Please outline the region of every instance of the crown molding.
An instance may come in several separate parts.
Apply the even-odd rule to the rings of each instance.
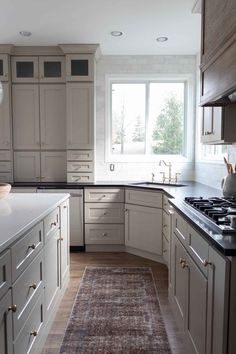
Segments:
[[[94,54],[96,60],[98,60],[101,56],[101,52],[100,45],[98,44],[60,44],[58,45],[65,54]]]

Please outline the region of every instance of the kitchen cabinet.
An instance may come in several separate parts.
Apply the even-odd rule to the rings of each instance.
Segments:
[[[39,79],[40,83],[65,82],[65,57],[63,56],[39,56]]]
[[[8,290],[4,297],[0,300],[0,353],[3,354],[13,354],[13,339],[12,320],[12,312],[8,309],[12,308],[11,291],[12,290]]]
[[[93,82],[94,80],[94,55],[92,54],[69,54],[67,55],[66,56],[66,63],[67,81],[82,81],[80,82],[88,81]]]
[[[236,106],[231,105],[224,107],[203,107],[202,127],[201,142],[205,144],[224,144],[231,143],[235,142],[235,138],[236,124],[235,122]]]
[[[50,85],[46,84],[40,86],[40,121],[41,143],[41,149],[46,150],[66,150],[66,139],[65,135],[66,129],[66,92],[65,85],[59,84],[52,84]]]
[[[13,112],[13,132],[14,150],[39,150],[40,148],[44,150],[62,150],[66,148],[66,140],[65,136],[66,126],[66,108],[65,87],[63,84],[41,85],[36,85],[16,84],[12,86]]]
[[[235,90],[236,74],[235,60],[236,50],[236,45],[235,36],[236,32],[235,15],[235,4],[234,0],[222,0],[204,0],[202,3],[202,33],[201,56],[201,104],[203,105],[212,104],[229,93]]]
[[[60,240],[59,238],[60,246],[60,288],[61,288],[65,285],[69,270],[69,243],[70,233],[69,212],[69,199],[62,204],[60,206]]]
[[[94,149],[94,83],[67,83],[67,149]]]
[[[11,110],[10,89],[10,85],[7,83],[2,83],[3,95],[3,100],[1,104],[0,105],[0,149],[5,149],[10,150],[11,146]]]
[[[45,280],[46,285],[45,288],[45,320],[47,321],[49,317],[52,312],[55,301],[60,289],[60,231],[58,226],[52,227],[54,222],[57,226],[59,221],[54,218],[55,214],[52,214],[47,217],[46,223],[49,225],[49,230],[46,229],[46,225],[44,231],[45,235],[44,258]]]
[[[15,150],[40,150],[40,136],[39,105],[39,89],[38,85],[16,85],[12,84],[12,93],[13,115],[13,146]]]
[[[6,54],[0,54],[0,80],[1,82],[8,81],[9,79],[9,68],[8,55]]]
[[[12,82],[17,83],[52,83],[65,82],[65,56],[26,56],[28,57],[20,56],[12,56]]]
[[[173,221],[173,228],[171,240],[171,258],[170,267],[169,296],[177,321],[178,326],[184,331],[190,353],[204,353],[208,354],[213,353],[226,353],[228,309],[229,269],[229,261],[221,255],[191,226],[176,212]]]
[[[12,82],[17,83],[17,82],[24,83],[33,83],[38,82],[39,78],[38,73],[38,57],[36,56],[22,57],[24,56],[14,56],[11,58],[12,72]]]
[[[41,181],[46,182],[50,182],[55,181],[62,182],[66,180],[66,153],[63,151],[51,151],[53,152],[45,151],[40,153],[39,151],[16,151],[14,154],[14,180],[17,182],[37,182]]]
[[[84,192],[85,204],[84,203],[85,219],[85,237],[86,251],[90,245],[124,245],[124,188],[86,188]]]
[[[162,209],[158,209],[136,205],[129,204],[125,204],[125,245],[131,247],[149,252],[160,255],[162,255]]]

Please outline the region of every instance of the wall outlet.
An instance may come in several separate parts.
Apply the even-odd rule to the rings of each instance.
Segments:
[[[115,169],[115,165],[114,164],[110,164],[110,171],[112,171],[112,173]]]

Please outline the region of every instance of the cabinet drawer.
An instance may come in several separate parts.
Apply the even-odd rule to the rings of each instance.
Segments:
[[[11,172],[11,164],[10,160],[8,163],[8,161],[4,162],[0,161],[0,172]]]
[[[94,153],[93,150],[69,150],[67,153],[67,158],[68,160],[77,161],[92,161],[94,157]]]
[[[44,227],[45,243],[47,242],[50,235],[56,231],[59,227],[59,208],[57,208],[47,216],[44,220]]]
[[[21,273],[28,265],[34,258],[37,253],[42,249],[43,245],[43,222],[41,222],[31,229],[31,231],[13,245],[11,249],[12,253],[12,277],[13,283]]]
[[[79,162],[73,161],[75,162],[68,162],[67,165],[67,171],[70,172],[93,172],[94,168],[94,166],[93,162]]]
[[[170,249],[169,242],[163,235],[163,258],[164,260],[167,264],[168,266],[169,262],[169,257]]]
[[[124,202],[124,190],[122,189],[117,189],[111,188],[113,189],[105,188],[86,188],[85,191],[85,202],[117,202],[121,203]]]
[[[13,313],[13,318],[14,338],[16,338],[19,332],[22,327],[40,294],[43,290],[43,252],[42,250],[35,259],[26,269],[15,282],[12,288],[13,300],[13,304],[17,304],[17,311]]]
[[[0,161],[10,161],[11,159],[10,155],[10,151],[2,151],[4,150],[0,151]]]
[[[25,324],[14,343],[14,354],[20,354],[25,353],[29,354],[34,352],[37,343],[40,338],[41,330],[43,326],[44,322],[44,310],[43,306],[44,306],[43,292],[38,299]]]
[[[168,214],[164,211],[163,212],[163,233],[168,241],[170,241],[170,229],[171,231],[170,222],[170,215]]]
[[[124,205],[121,203],[85,203],[85,222],[88,223],[123,223],[124,221]]]
[[[151,207],[162,208],[162,198],[163,194],[162,193],[154,192],[140,191],[132,189],[126,189],[125,194],[125,199],[126,203],[139,205]]]
[[[124,244],[124,226],[120,224],[86,224],[85,227],[85,244]]]
[[[185,245],[187,245],[188,229],[188,225],[184,218],[182,218],[175,210],[173,217],[173,230],[176,235],[181,242]]]
[[[208,261],[209,251],[209,245],[199,233],[193,228],[189,225],[188,226],[188,240],[187,247],[188,251],[194,260],[205,275],[207,276],[207,274],[208,266],[207,268],[208,263],[205,263]]]
[[[82,172],[80,173],[77,172],[73,173],[67,173],[67,181],[70,182],[81,182],[79,183],[85,182],[83,183],[89,182],[93,182],[94,178],[94,174],[90,172],[86,173],[87,172],[83,173]]]
[[[11,265],[10,250],[7,250],[7,251],[1,254],[0,257],[0,300],[9,288],[11,284]]]

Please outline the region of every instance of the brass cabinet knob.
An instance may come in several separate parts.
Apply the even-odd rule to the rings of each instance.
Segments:
[[[58,239],[61,241],[63,241],[65,239],[62,237]]]
[[[167,226],[169,225],[165,224],[164,223],[163,228],[167,228]]]
[[[36,247],[36,245],[34,244],[30,245],[28,246],[29,250],[30,248],[34,250]]]
[[[167,253],[167,250],[165,249],[163,249],[163,253]]]
[[[188,268],[189,267],[186,261],[185,259],[185,261],[181,263],[181,266],[184,270],[184,268]]]
[[[30,334],[31,335],[36,337],[38,333],[35,329],[34,331],[31,331]]]
[[[8,311],[16,312],[17,310],[17,305],[13,305],[8,307]]]
[[[213,264],[209,261],[205,259],[206,260],[202,260],[204,261],[202,262],[204,267],[208,267],[206,266],[211,265]]]
[[[187,261],[184,260],[186,259],[181,258],[180,257],[179,263],[181,264]]]
[[[103,233],[102,236],[105,237],[107,236],[107,233]]]
[[[29,285],[29,288],[31,288],[35,290],[37,288],[37,284],[36,283],[32,283],[34,284]]]
[[[58,224],[56,222],[52,222],[51,225],[51,229],[54,225],[55,226]]]

